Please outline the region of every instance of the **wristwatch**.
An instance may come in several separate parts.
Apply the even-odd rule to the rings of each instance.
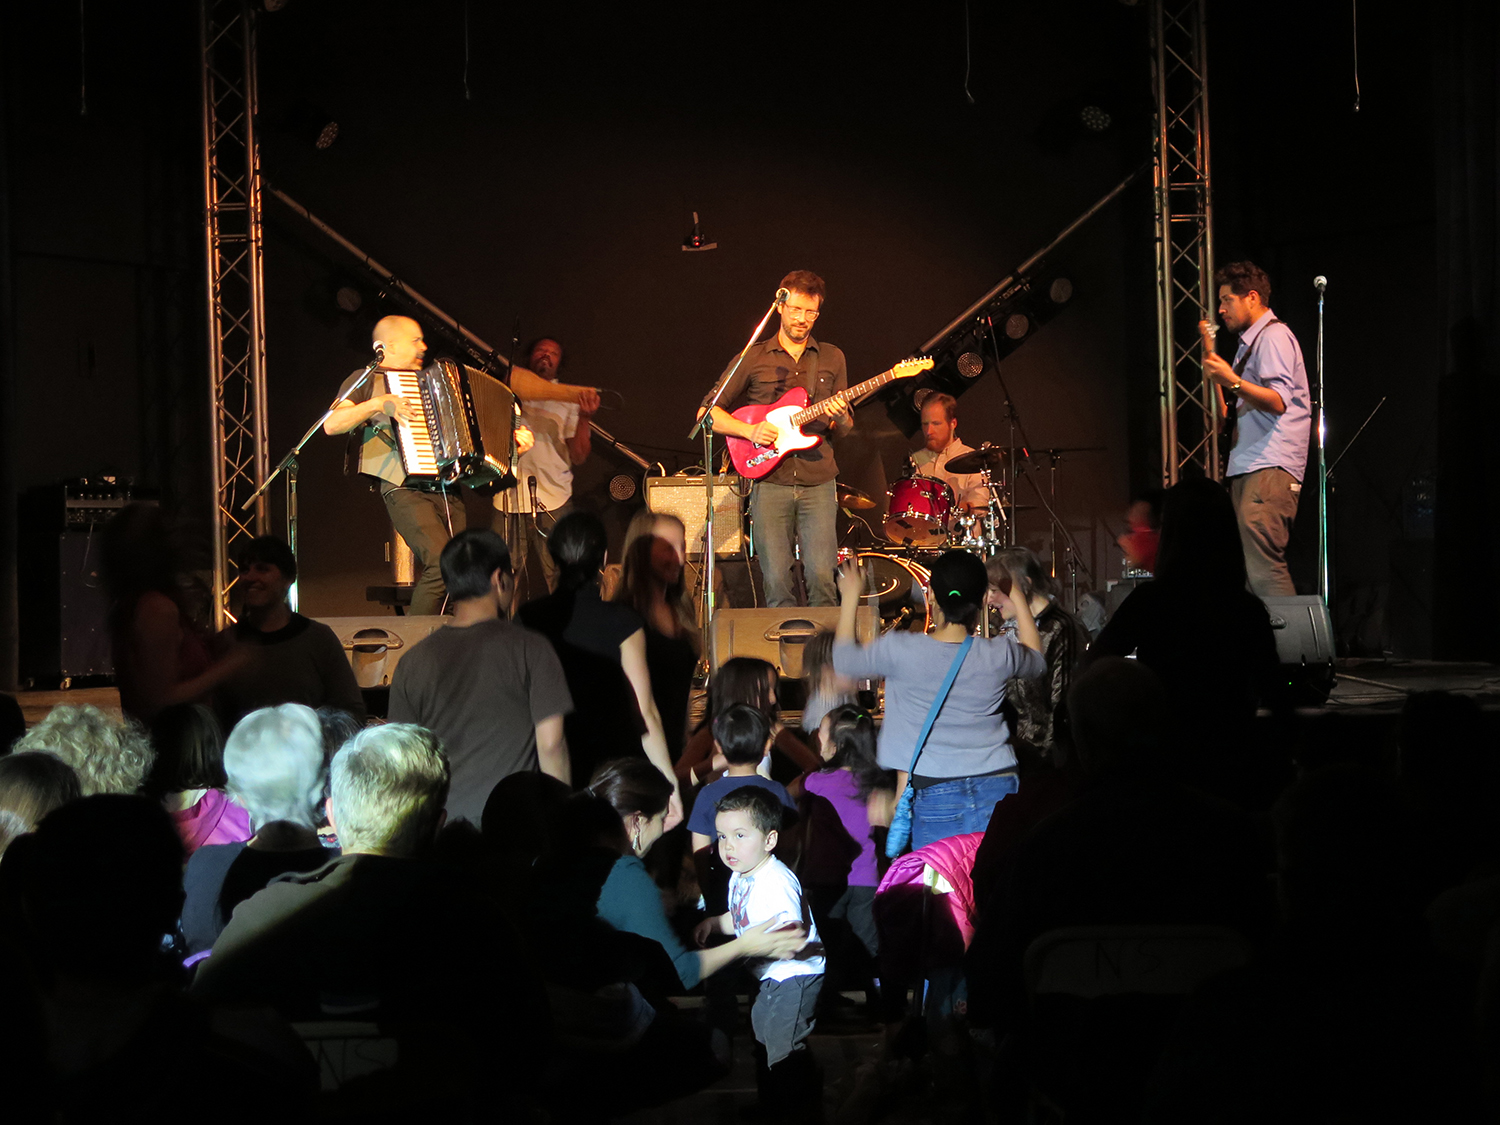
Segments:
[[[1233,393],[1238,393],[1243,382],[1242,378],[1236,378],[1236,380],[1232,387],[1230,388]]]

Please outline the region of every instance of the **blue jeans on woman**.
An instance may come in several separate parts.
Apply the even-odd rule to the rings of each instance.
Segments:
[[[997,802],[1019,791],[1018,777],[1013,773],[987,776],[958,778],[927,786],[914,792],[912,811],[912,850],[919,849],[938,840],[969,833],[986,831]]]

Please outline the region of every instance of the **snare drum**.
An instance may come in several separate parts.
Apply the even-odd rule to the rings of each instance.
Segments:
[[[946,538],[949,518],[954,506],[952,489],[944,482],[932,477],[918,476],[897,481],[889,491],[890,507],[883,528],[886,538],[901,545],[940,546]]]

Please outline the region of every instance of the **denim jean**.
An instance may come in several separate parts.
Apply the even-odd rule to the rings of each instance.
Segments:
[[[764,583],[767,607],[797,606],[793,570],[798,542],[809,606],[832,606],[837,604],[835,577],[838,551],[836,481],[815,485],[781,485],[759,482],[752,488],[751,505],[753,534]]]
[[[941,839],[963,834],[986,831],[997,802],[1018,791],[1018,777],[1012,774],[959,778],[932,785],[916,791],[913,796],[912,821],[912,849],[916,850]]]

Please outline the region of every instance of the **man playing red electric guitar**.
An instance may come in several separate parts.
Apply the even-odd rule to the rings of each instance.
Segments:
[[[826,439],[811,448],[793,451],[771,472],[751,486],[751,519],[764,581],[766,605],[773,607],[798,605],[793,569],[799,547],[809,606],[836,606],[837,518],[836,488],[837,466],[831,446]],[[780,283],[790,293],[780,310],[780,327],[776,336],[752,345],[719,400],[730,409],[713,408],[714,432],[772,446],[777,442],[778,428],[767,421],[751,425],[734,418],[728,410],[747,405],[769,405],[795,386],[805,389],[812,404],[820,403],[848,388],[845,355],[837,346],[816,340],[811,331],[825,298],[824,280],[808,270],[790,272]],[[830,405],[828,418],[803,425],[804,433],[846,434],[853,425],[846,402]]]

